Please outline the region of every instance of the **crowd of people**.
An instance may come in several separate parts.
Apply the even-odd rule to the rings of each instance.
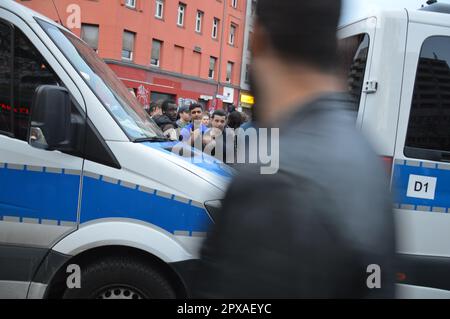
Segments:
[[[237,111],[235,107],[231,107],[229,112],[221,109],[210,111],[206,111],[201,104],[196,103],[189,105],[185,105],[178,107],[174,101],[170,100],[161,100],[156,102],[152,102],[147,110],[150,116],[169,139],[183,142],[191,146],[201,149],[202,151],[209,150],[210,155],[215,156],[226,162],[226,154],[230,152],[229,147],[235,147],[235,130],[239,128],[250,120],[245,113]]]

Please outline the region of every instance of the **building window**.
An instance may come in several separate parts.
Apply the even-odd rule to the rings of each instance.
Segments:
[[[122,59],[130,61],[134,60],[133,59],[133,54],[135,37],[135,33],[128,31],[124,31],[123,36],[123,38]]]
[[[81,29],[81,37],[94,51],[98,52],[99,32],[99,25],[82,24]]]
[[[233,71],[234,63],[232,62],[228,62],[227,65],[226,82],[231,83],[232,81],[233,75]]]
[[[156,4],[155,17],[160,18],[158,19],[163,19],[164,11],[164,1],[162,0],[156,0]]]
[[[245,83],[248,84],[250,83],[250,64],[246,64],[245,77]]]
[[[184,21],[186,9],[186,5],[182,3],[179,3],[178,10],[178,14],[177,25],[180,26],[184,26]]]
[[[215,57],[210,57],[210,63],[208,76],[210,79],[214,79],[215,75],[216,64],[217,60]]]
[[[160,61],[162,44],[164,44],[161,41],[157,40],[153,40],[152,44],[151,61],[151,65],[154,66],[159,67],[160,65]]]
[[[220,20],[218,18],[214,18],[212,32],[212,37],[213,39],[217,39],[218,35],[219,24]]]
[[[136,0],[126,0],[125,3],[126,6],[130,8],[134,8],[132,9],[136,8]]]
[[[235,8],[237,8],[238,4],[238,0],[232,0],[231,4],[232,2],[232,7]]]
[[[236,32],[237,28],[233,23],[230,27],[229,42],[230,45],[234,46],[235,44]]]
[[[201,11],[197,11],[196,19],[196,23],[195,30],[197,33],[201,33],[202,29],[202,24],[204,13]]]

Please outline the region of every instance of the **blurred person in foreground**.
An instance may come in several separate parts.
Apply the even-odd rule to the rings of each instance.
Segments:
[[[338,0],[299,1],[295,0],[259,0],[253,36],[252,89],[258,104],[257,120],[259,127],[280,128],[280,167],[276,174],[263,176],[257,166],[250,166],[236,177],[230,187],[202,249],[199,270],[195,279],[197,285],[193,296],[206,298],[394,298],[394,274],[393,269],[395,247],[393,214],[387,174],[380,160],[355,127],[355,119],[348,96],[343,91],[344,86],[335,74],[337,55],[336,31],[342,2]],[[372,273],[367,272],[372,264],[380,267],[380,288],[373,288]]]

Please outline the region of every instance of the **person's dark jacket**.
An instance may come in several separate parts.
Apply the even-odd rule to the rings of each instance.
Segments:
[[[280,169],[276,175],[261,175],[259,170],[247,169],[232,182],[214,226],[204,243],[194,293],[194,297],[213,298],[394,298],[394,266],[395,247],[393,214],[387,172],[381,161],[355,127],[356,116],[346,94],[328,94],[302,107],[280,128]],[[379,265],[381,272],[381,288],[370,289],[366,282],[376,283],[368,270],[369,265]]]
[[[160,115],[153,117],[153,118],[156,124],[160,127],[163,132],[167,131],[168,129],[172,129],[172,128],[176,129],[177,127],[176,123],[171,120],[168,116],[163,114],[164,115]]]

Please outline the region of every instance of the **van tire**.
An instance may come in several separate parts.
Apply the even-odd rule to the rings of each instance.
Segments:
[[[63,295],[63,299],[105,299],[119,297],[125,297],[128,299],[138,298],[147,299],[172,299],[176,298],[176,294],[167,279],[159,272],[150,265],[142,261],[130,258],[113,257],[109,257],[85,266],[80,265],[81,271],[81,288],[66,289]]]

